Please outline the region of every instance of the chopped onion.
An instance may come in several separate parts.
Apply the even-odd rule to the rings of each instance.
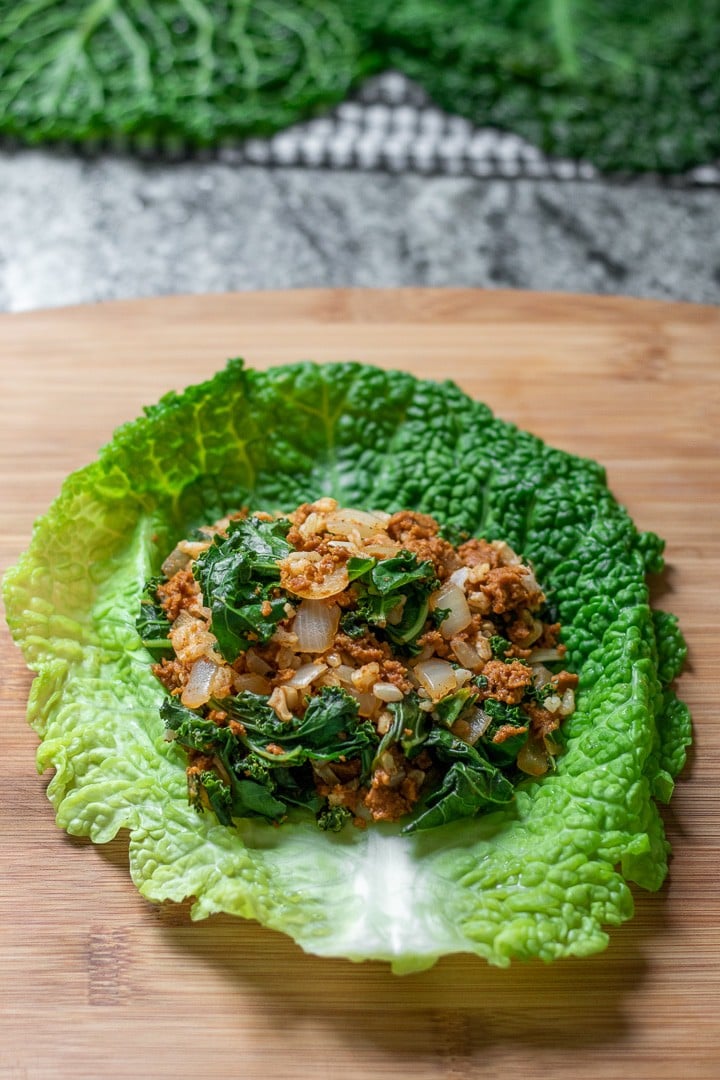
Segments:
[[[475,708],[460,721],[456,721],[452,729],[453,733],[470,745],[474,745],[485,732],[491,723],[491,718],[483,709]]]
[[[186,610],[182,610],[172,625],[169,636],[178,659],[184,663],[192,663],[204,656],[213,661],[219,659],[212,649],[217,643],[214,636],[208,631],[207,626],[203,620],[191,616]]]
[[[313,511],[298,529],[299,533],[305,538],[325,531],[326,523],[325,517],[320,513]]]
[[[473,619],[463,590],[453,583],[449,581],[431,596],[430,605],[432,609],[449,609],[449,615],[438,625],[443,636],[448,640],[453,637],[466,627]]]
[[[256,694],[267,695],[271,694],[271,687],[269,682],[261,675],[253,673],[235,675],[233,682],[237,692],[248,691]]]
[[[467,566],[461,566],[460,568],[452,573],[449,578],[449,582],[464,590],[471,568]]]
[[[340,682],[349,687],[353,685],[352,680],[352,676],[355,669],[354,669],[348,665],[342,663],[334,668],[334,672]]]
[[[335,786],[340,783],[339,779],[332,769],[331,764],[314,761],[312,764],[313,772],[323,781],[330,786]]]
[[[171,578],[179,571],[186,568],[190,561],[190,556],[182,551],[178,544],[164,561],[161,566],[161,571],[167,578]]]
[[[353,671],[352,676],[352,684],[359,693],[370,693],[373,685],[379,679],[380,669],[378,662],[370,662]]]
[[[539,648],[531,652],[529,659],[531,664],[551,662],[562,659],[560,652],[557,648]]]
[[[552,714],[553,714],[559,710],[561,706],[561,698],[556,694],[552,694],[545,698],[543,704],[545,709]]]
[[[200,554],[209,548],[212,544],[212,540],[208,539],[204,541],[191,541],[183,540],[179,542],[177,549],[185,555],[191,560],[197,559]]]
[[[288,686],[300,689],[310,686],[312,682],[327,670],[327,665],[320,663],[312,663],[301,666],[287,683]]]
[[[575,696],[573,688],[569,688],[564,691],[561,701],[561,705],[559,711],[560,715],[564,717],[569,715],[575,710]]]
[[[505,541],[494,541],[490,544],[496,551],[500,561],[501,565],[516,565],[521,563],[521,559]]]
[[[517,765],[520,770],[529,775],[534,776],[542,776],[548,771],[548,756],[544,747],[540,745],[532,739],[528,739],[519,752],[517,759]]]
[[[217,664],[215,670],[211,683],[211,697],[216,698],[222,698],[228,696],[233,689],[235,673],[231,666],[225,664]]]
[[[455,672],[450,663],[440,659],[431,659],[416,664],[414,668],[415,675],[422,686],[433,700],[436,701],[455,690],[457,686]]]
[[[485,661],[480,657],[476,649],[466,642],[457,638],[453,638],[450,643],[452,649],[457,661],[472,672],[479,672],[484,666]]]
[[[206,703],[211,695],[211,684],[216,671],[217,665],[208,659],[202,657],[194,663],[189,676],[188,681],[183,689],[181,696],[182,703],[189,708],[196,708]]]
[[[456,683],[459,688],[465,685],[472,677],[472,672],[464,668],[456,668],[455,673]]]
[[[257,655],[254,649],[250,648],[245,654],[246,664],[249,672],[256,675],[266,675],[272,670],[270,665]]]
[[[334,535],[345,537],[349,537],[353,531],[357,531],[362,538],[370,538],[373,534],[383,531],[383,525],[374,514],[354,509],[339,509],[327,515],[327,531]]]
[[[539,689],[546,685],[550,681],[552,674],[549,669],[542,664],[532,664],[533,676],[533,683],[535,687]]]
[[[398,702],[402,700],[404,695],[398,687],[391,683],[377,681],[372,688],[373,695],[380,700],[386,702]]]
[[[321,557],[316,551],[304,552],[292,551],[279,564],[282,586],[289,592],[304,599],[324,599],[342,592],[350,584],[346,564],[338,564],[326,575],[318,581],[312,579],[311,573],[305,576],[305,583],[301,584],[305,569],[311,570],[312,565],[320,562]]]
[[[475,647],[482,661],[489,661],[492,657],[492,648],[489,639],[482,634],[478,634],[475,644]]]
[[[383,710],[378,717],[376,725],[376,729],[379,735],[384,735],[390,730],[393,720],[392,714],[387,710]]]
[[[392,541],[383,539],[382,541],[370,540],[365,542],[361,553],[379,558],[392,557],[397,554],[400,549],[400,545]]]
[[[293,630],[297,638],[299,651],[307,653],[322,653],[331,647],[338,627],[340,616],[340,610],[337,604],[328,605],[320,601],[306,599],[299,606],[293,625]]]
[[[376,713],[380,705],[379,701],[372,693],[360,692],[349,685],[348,691],[358,702],[360,716],[365,717],[371,717]]]

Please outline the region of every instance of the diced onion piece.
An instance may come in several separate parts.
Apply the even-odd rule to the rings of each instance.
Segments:
[[[458,662],[465,668],[472,672],[479,672],[484,667],[485,661],[481,658],[476,649],[465,641],[457,638],[453,638],[450,643],[454,654]]]
[[[379,735],[385,735],[391,728],[393,721],[393,715],[387,710],[383,710],[378,717],[376,724],[376,729]]]
[[[541,621],[535,618],[532,618],[532,627],[528,636],[524,640],[523,647],[528,648],[536,642],[542,635],[544,627]]]
[[[288,686],[300,689],[308,687],[322,674],[327,670],[327,665],[320,663],[310,663],[301,666],[287,683]]]
[[[468,626],[472,619],[472,615],[465,594],[462,589],[449,581],[433,594],[430,599],[430,605],[432,609],[449,609],[449,615],[438,625],[442,634],[446,639],[450,639]]]
[[[190,708],[196,708],[206,703],[211,698],[211,686],[217,667],[215,663],[201,656],[192,666],[188,680],[181,694],[181,703]]]
[[[227,696],[233,691],[235,672],[228,664],[217,664],[211,682],[211,697],[216,698],[222,698]]]
[[[552,677],[552,674],[550,670],[542,664],[538,663],[536,664],[532,664],[533,676],[533,683],[536,688],[540,689],[548,683]]]
[[[407,601],[407,597],[403,596],[393,608],[387,613],[386,621],[390,626],[399,625],[402,620],[405,606]]]
[[[569,688],[564,691],[561,701],[559,712],[561,716],[565,717],[571,714],[575,708],[575,696],[573,688]]]
[[[454,669],[455,673],[456,683],[459,688],[464,686],[472,677],[472,672],[464,668]]]
[[[485,662],[492,659],[492,648],[489,639],[482,634],[478,634],[475,643],[475,647],[482,661]]]
[[[297,638],[299,651],[306,653],[321,653],[330,648],[336,635],[340,617],[340,610],[337,604],[327,605],[321,601],[305,599],[299,606],[293,625],[293,630]]]
[[[398,687],[391,683],[377,681],[372,688],[373,695],[381,701],[388,702],[398,702],[402,700],[404,695]]]
[[[317,777],[330,786],[337,786],[340,782],[329,763],[316,762],[315,760],[312,764],[313,771]]]
[[[286,647],[290,649],[299,651],[296,633],[286,630],[282,625],[277,625],[274,631],[271,639],[273,643]],[[292,617],[296,609],[291,607],[291,609],[288,617]]]
[[[314,511],[309,514],[307,519],[297,528],[302,537],[307,538],[311,536],[325,531],[326,523],[325,517],[320,513]]]
[[[341,664],[334,668],[334,672],[341,683],[347,686],[353,686],[352,676],[355,669],[345,664]]]
[[[256,653],[254,649],[250,648],[245,654],[246,664],[249,672],[256,675],[266,675],[272,670],[271,666],[267,663]]]
[[[162,563],[161,568],[162,573],[168,578],[172,577],[179,571],[186,568],[190,561],[190,556],[182,551],[178,544]]]
[[[517,765],[520,770],[525,773],[532,776],[542,776],[548,771],[548,756],[544,746],[540,745],[532,739],[528,739],[519,752],[517,759]]]
[[[217,655],[212,651],[217,642],[215,638],[209,631],[204,621],[190,615],[186,610],[182,610],[172,625],[169,636],[178,659],[182,662],[190,664],[204,656],[214,661],[218,659]]]
[[[269,695],[272,689],[270,683],[261,675],[253,673],[236,674],[233,681],[236,692],[248,691],[256,694]]]
[[[563,658],[557,648],[539,648],[531,652],[529,659],[531,664],[553,662]]]
[[[178,543],[177,550],[187,556],[191,560],[197,559],[199,555],[210,547],[213,541],[210,539],[202,541],[193,541],[183,540]]]
[[[467,566],[462,566],[452,573],[449,578],[449,582],[464,590],[471,568]]]
[[[273,709],[280,720],[284,722],[288,722],[292,720],[292,714],[289,708],[287,697],[283,688],[276,686],[273,690],[268,700],[268,705]]]
[[[450,663],[440,659],[430,659],[419,663],[414,666],[414,672],[420,684],[427,692],[434,702],[455,690],[457,686],[455,672]]]
[[[464,716],[462,720],[456,721],[451,730],[460,738],[470,745],[474,745],[487,729],[491,722],[490,716],[481,709],[475,708],[469,714]]]
[[[552,714],[553,714],[559,710],[562,704],[561,699],[557,694],[552,694],[545,698],[543,704],[546,710]]]
[[[379,532],[383,532],[383,525],[374,514],[354,509],[339,509],[327,515],[326,528],[331,534],[342,537],[349,537],[353,531],[357,531],[362,538],[368,538]]]
[[[352,676],[352,684],[359,693],[370,693],[374,684],[379,679],[380,669],[378,662],[370,662],[353,671]]]
[[[359,711],[359,715],[366,718],[371,717],[377,712],[380,707],[380,702],[372,693],[360,692],[349,686],[347,691],[358,701]]]
[[[321,556],[316,552],[292,552],[279,563],[282,587],[291,593],[304,599],[324,599],[341,593],[350,584],[346,564],[336,564],[330,572],[319,579],[315,580],[316,569],[313,565],[320,562]]]
[[[362,554],[380,558],[392,557],[397,554],[400,549],[400,545],[384,538],[380,542],[373,539],[366,541],[363,546]]]
[[[521,563],[521,559],[509,545],[504,541],[494,541],[490,544],[495,550],[498,556],[501,565],[516,565]]]

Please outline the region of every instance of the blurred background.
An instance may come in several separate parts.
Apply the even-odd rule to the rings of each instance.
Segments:
[[[321,286],[469,285],[606,293],[716,303],[720,295],[720,0],[628,2],[617,0],[397,0],[44,0],[0,0],[0,309],[13,311],[118,298],[174,293]]]

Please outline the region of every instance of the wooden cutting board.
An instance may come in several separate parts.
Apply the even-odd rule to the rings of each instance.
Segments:
[[[4,871],[0,880],[1,1019],[0,1080],[118,1077],[366,1078],[577,1077],[715,1077],[720,1075],[720,889],[720,747],[718,657],[720,353],[720,310],[686,305],[514,292],[400,290],[396,291],[314,291],[157,299],[0,317],[0,369],[2,380],[0,557],[4,569],[26,545],[33,519],[45,510],[67,472],[88,462],[117,426],[166,391],[203,379],[236,354],[258,367],[302,359],[354,359],[409,370],[421,376],[452,378],[503,416],[564,449],[598,459],[607,466],[610,486],[640,526],[666,537],[668,570],[655,585],[657,603],[680,615],[691,657],[679,686],[694,715],[696,747],[665,819],[675,853],[668,881],[659,894],[636,893],[636,919],[613,932],[608,952],[591,959],[493,969],[471,957],[445,958],[431,972],[397,979],[380,963],[361,965],[308,957],[282,935],[224,916],[191,925],[187,905],[156,908],[137,895],[127,876],[126,840],[99,847],[58,832],[32,761],[37,739],[23,721],[30,676],[4,630],[2,696],[4,778],[1,787]]]

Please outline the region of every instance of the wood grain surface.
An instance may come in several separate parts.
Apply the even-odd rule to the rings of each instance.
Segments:
[[[0,317],[2,420],[0,424],[0,561],[5,569],[27,544],[33,519],[45,510],[67,472],[88,462],[117,426],[166,391],[207,377],[234,354],[259,367],[301,359],[354,359],[455,380],[499,413],[557,446],[604,462],[612,489],[640,526],[665,536],[668,568],[654,587],[657,603],[681,616],[691,655],[679,689],[693,710],[696,744],[665,820],[675,852],[668,881],[658,895],[636,891],[636,918],[613,932],[609,950],[595,958],[494,970],[470,956],[445,958],[430,972],[397,979],[380,963],[358,965],[306,956],[286,937],[226,916],[191,925],[187,905],[151,906],[128,881],[125,837],[99,848],[58,831],[33,762],[37,740],[23,720],[30,676],[4,628],[2,694],[3,749],[2,816],[3,871],[0,880],[0,1080],[115,1077],[394,1078],[465,1080],[472,1077],[715,1077],[720,1075],[720,839],[720,746],[718,656],[720,355],[720,310],[685,305],[514,292],[402,291],[313,291],[157,299]]]

